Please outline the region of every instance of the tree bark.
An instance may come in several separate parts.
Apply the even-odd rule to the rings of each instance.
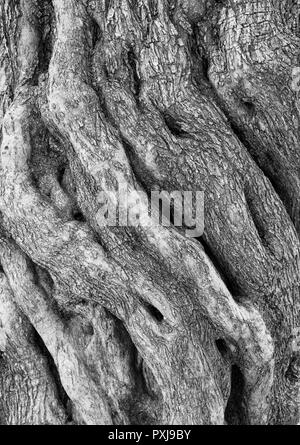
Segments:
[[[1,424],[98,424],[102,425],[159,424],[177,425],[232,424],[298,424],[300,413],[299,283],[300,279],[300,111],[298,86],[294,74],[300,64],[300,0],[200,0],[0,0],[0,125],[1,129],[0,212],[0,420]],[[144,224],[105,228],[99,221],[99,194],[117,191],[120,183],[130,191],[145,192],[149,197],[152,191],[205,191],[205,232],[199,239],[190,239],[180,227],[155,225],[149,215]]]

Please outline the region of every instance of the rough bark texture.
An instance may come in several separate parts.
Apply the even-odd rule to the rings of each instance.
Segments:
[[[300,64],[300,0],[0,0],[0,114],[1,136],[0,211],[0,421],[4,424],[297,424],[300,416],[300,356],[293,337],[299,328],[300,230],[300,105],[293,72]],[[104,227],[98,222],[99,193],[117,190],[120,183],[132,190],[205,191],[205,234],[196,240],[186,237],[183,230],[154,225],[151,219],[140,227]]]

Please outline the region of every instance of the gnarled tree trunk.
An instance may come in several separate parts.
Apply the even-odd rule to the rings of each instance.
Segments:
[[[0,93],[1,157],[0,184],[0,419],[2,424],[284,424],[299,423],[300,354],[296,336],[299,332],[300,226],[300,126],[299,83],[300,49],[299,0],[1,0],[0,45]],[[180,228],[155,225],[149,216],[145,224],[109,227],[99,223],[99,193],[117,191],[120,183],[130,191],[205,191],[205,233],[198,239],[189,238]]]

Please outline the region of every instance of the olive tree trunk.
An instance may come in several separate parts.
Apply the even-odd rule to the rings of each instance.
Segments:
[[[1,127],[0,214],[0,415],[1,424],[100,424],[104,425],[157,424],[294,424],[299,422],[300,346],[299,335],[300,223],[300,45],[300,0],[0,0],[0,123]],[[205,203],[205,232],[196,240],[175,226],[155,225],[149,216],[145,224],[111,227],[101,224],[99,194],[116,192],[120,185],[130,191],[204,191]]]

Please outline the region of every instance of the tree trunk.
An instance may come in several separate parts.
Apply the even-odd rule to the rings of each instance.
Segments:
[[[160,424],[177,425],[230,424],[299,424],[300,345],[299,290],[300,266],[300,97],[300,0],[51,0],[1,0],[0,43],[0,122],[1,128],[0,217],[0,420],[2,424],[79,424],[122,425]],[[187,235],[184,228],[154,224],[143,202],[138,203],[147,215],[143,224],[135,224],[132,215],[128,227],[103,225],[99,218],[101,193],[111,196],[121,185],[131,192],[174,191],[204,191],[205,208],[205,232],[195,240]]]

